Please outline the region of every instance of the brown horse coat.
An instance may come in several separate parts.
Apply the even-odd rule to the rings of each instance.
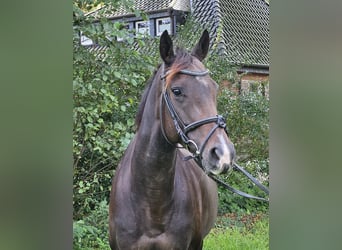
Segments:
[[[187,151],[176,148],[179,137],[168,112],[161,100],[161,92],[166,88],[172,95],[172,101],[180,114],[186,121],[216,115],[216,86],[209,76],[204,77],[182,76],[174,75],[172,80],[166,79],[168,86],[161,79],[164,73],[164,67],[159,67],[144,93],[137,117],[137,133],[129,145],[116,171],[113,181],[110,199],[110,214],[109,221],[111,249],[202,249],[203,240],[213,226],[216,218],[218,201],[216,184],[196,164],[194,160],[183,161]],[[174,56],[172,42],[166,31],[162,35],[160,45],[160,52],[165,65],[165,69],[172,69],[177,66],[196,71],[205,69],[200,61],[206,56],[208,49],[208,34],[205,30],[192,55],[181,51]],[[208,143],[203,154],[203,162],[214,169],[215,174],[232,162],[220,163],[226,161],[232,161],[233,153],[228,151],[233,147],[224,131],[215,131]],[[205,124],[189,134],[200,143],[211,128],[212,124]],[[182,90],[183,96],[178,93]],[[175,88],[179,89],[173,92]]]
[[[217,188],[215,183],[192,161],[185,162],[182,160],[184,155],[179,149],[177,152],[175,168],[168,173],[173,180],[173,191],[166,190],[165,192],[172,192],[162,197],[159,195],[165,190],[154,190],[152,186],[146,191],[144,183],[134,184],[133,179],[130,173],[132,170],[130,165],[120,164],[116,172],[115,185],[121,187],[113,190],[111,196],[111,212],[110,220],[111,236],[110,243],[112,249],[202,249],[202,240],[208,233],[213,226],[216,218],[217,206]],[[142,193],[146,192],[151,198],[141,199],[135,193],[135,189],[141,189]],[[123,163],[130,160],[132,153],[128,153],[123,160]],[[131,148],[135,143],[136,137],[130,145]],[[159,178],[151,174],[151,178]],[[134,152],[129,148],[127,152]],[[118,216],[113,217],[114,213]]]

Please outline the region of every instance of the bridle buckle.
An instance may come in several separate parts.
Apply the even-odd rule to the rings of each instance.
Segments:
[[[192,153],[194,158],[196,158],[200,156],[200,152],[198,147],[196,143],[192,140],[190,139],[186,142],[185,143],[186,147],[188,151]],[[193,154],[192,151],[193,151],[190,145],[191,143],[194,146],[195,150],[195,151]]]

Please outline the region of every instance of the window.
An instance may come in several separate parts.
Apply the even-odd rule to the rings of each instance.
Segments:
[[[82,34],[82,33],[81,31],[81,36],[80,41],[81,39],[81,45],[85,46],[89,45],[93,45],[94,44],[92,40],[86,36]]]
[[[172,34],[172,30],[171,26],[172,22],[171,23],[171,18],[167,17],[166,18],[162,18],[156,19],[156,35],[159,36],[166,30],[167,30],[169,34]]]
[[[150,25],[149,21],[138,21],[140,22],[136,22],[136,32],[142,34],[149,35],[150,33]]]

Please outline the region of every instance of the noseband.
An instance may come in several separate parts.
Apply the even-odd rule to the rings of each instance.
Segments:
[[[183,145],[187,150],[193,154],[192,156],[186,158],[187,160],[193,158],[198,160],[202,158],[202,154],[206,145],[210,138],[213,134],[218,128],[223,128],[226,132],[226,124],[224,118],[220,115],[199,120],[189,124],[185,124],[179,116],[175,109],[175,108],[166,89],[166,85],[165,80],[169,72],[168,70],[165,74],[161,75],[161,79],[163,82],[163,99],[174,123],[177,132],[181,140]],[[211,130],[202,144],[200,148],[198,146],[195,141],[191,140],[188,136],[189,132],[194,130],[201,126],[210,123],[215,123],[214,127]],[[202,71],[192,71],[183,69],[179,71],[179,73],[191,76],[206,76],[209,72],[208,70]],[[162,127],[162,131],[164,136],[166,140],[170,143],[165,133],[163,126]],[[162,109],[162,103],[160,107]]]

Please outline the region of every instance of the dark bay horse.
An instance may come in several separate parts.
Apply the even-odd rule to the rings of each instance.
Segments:
[[[213,226],[216,218],[218,202],[217,189],[216,183],[209,178],[206,173],[219,174],[231,168],[235,154],[234,147],[224,129],[225,123],[222,117],[217,114],[216,103],[217,85],[211,78],[201,61],[206,57],[209,45],[209,32],[204,31],[198,43],[191,53],[179,48],[174,52],[172,41],[165,30],[160,39],[160,55],[163,62],[156,71],[145,90],[141,101],[136,119],[137,131],[135,136],[129,145],[116,171],[111,190],[109,226],[110,230],[110,249],[202,249],[203,240]],[[196,164],[195,160],[199,162],[203,169]]]

